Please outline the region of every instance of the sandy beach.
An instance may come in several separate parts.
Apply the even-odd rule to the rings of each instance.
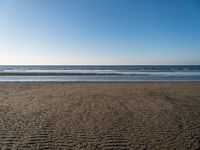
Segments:
[[[0,83],[0,149],[20,149],[18,150],[27,149],[33,150],[40,149],[86,149],[90,150],[95,149],[181,149],[200,149],[200,82],[164,83],[145,82],[147,83]]]

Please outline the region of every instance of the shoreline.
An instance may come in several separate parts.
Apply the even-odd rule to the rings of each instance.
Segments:
[[[0,81],[0,85],[2,83],[8,83],[13,84],[11,83],[16,84],[14,83],[28,84],[28,83],[30,84],[45,83],[43,84],[48,83],[46,84],[52,83],[57,84],[58,82],[58,84],[62,83],[65,84],[70,83],[68,84],[73,83],[77,84],[81,83],[80,84],[84,83],[99,84],[103,83],[104,84],[108,83],[109,84],[135,84],[133,83],[141,84],[139,83],[143,84],[148,83],[163,84],[167,83],[174,84],[180,84],[191,83],[195,83],[200,84],[200,83],[199,79],[198,81],[165,81],[161,80],[163,81],[159,81],[155,80],[157,81]]]

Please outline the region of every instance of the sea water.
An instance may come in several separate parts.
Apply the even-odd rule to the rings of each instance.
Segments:
[[[66,81],[70,82],[71,81],[101,82],[117,82],[115,81],[124,82],[147,81],[200,81],[200,65],[168,65],[160,66],[140,65],[118,66],[107,66],[109,65],[101,66],[85,66],[81,65],[81,66],[76,65],[48,66],[43,65],[41,66],[0,66],[0,82],[13,82],[42,81],[46,82],[49,81],[61,82]]]

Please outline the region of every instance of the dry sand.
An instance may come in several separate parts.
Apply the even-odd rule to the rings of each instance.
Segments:
[[[0,149],[87,149],[91,150],[94,149],[200,149],[200,83],[189,82],[187,83],[0,83]]]

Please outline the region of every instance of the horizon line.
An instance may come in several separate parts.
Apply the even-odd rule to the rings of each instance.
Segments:
[[[0,64],[0,66],[200,66],[200,64]]]

